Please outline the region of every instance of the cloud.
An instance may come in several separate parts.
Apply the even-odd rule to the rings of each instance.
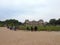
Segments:
[[[13,18],[23,22],[25,19],[34,20],[45,19],[43,20],[47,21],[52,18],[59,18],[60,16],[60,0],[0,0],[0,20],[8,19]]]

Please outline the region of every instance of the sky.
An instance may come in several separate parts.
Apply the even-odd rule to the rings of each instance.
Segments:
[[[60,0],[0,0],[0,20],[3,20],[1,21],[8,19],[15,19],[21,21],[19,22],[23,22],[27,19],[31,21],[34,20],[39,21],[37,20],[43,19],[45,21],[49,21],[51,19],[55,18],[56,19],[60,18]]]

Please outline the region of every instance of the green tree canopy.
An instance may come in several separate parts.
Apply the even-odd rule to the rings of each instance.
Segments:
[[[5,23],[6,25],[11,26],[17,26],[21,24],[23,24],[17,20],[13,19],[9,19],[11,20],[6,20]]]
[[[60,19],[57,20],[57,25],[60,25]]]
[[[56,19],[50,19],[49,24],[54,25],[56,25]]]

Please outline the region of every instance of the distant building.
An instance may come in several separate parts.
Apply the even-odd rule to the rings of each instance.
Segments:
[[[33,20],[34,21],[25,20],[25,24],[30,25],[44,25],[44,21],[42,20],[37,21]]]

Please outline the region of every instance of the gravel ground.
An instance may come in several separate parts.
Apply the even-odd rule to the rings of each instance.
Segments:
[[[60,32],[50,32],[42,31],[38,32],[37,30],[37,32],[25,31],[19,30],[21,31],[13,31],[8,29],[4,27],[0,27],[0,45],[60,45]]]

